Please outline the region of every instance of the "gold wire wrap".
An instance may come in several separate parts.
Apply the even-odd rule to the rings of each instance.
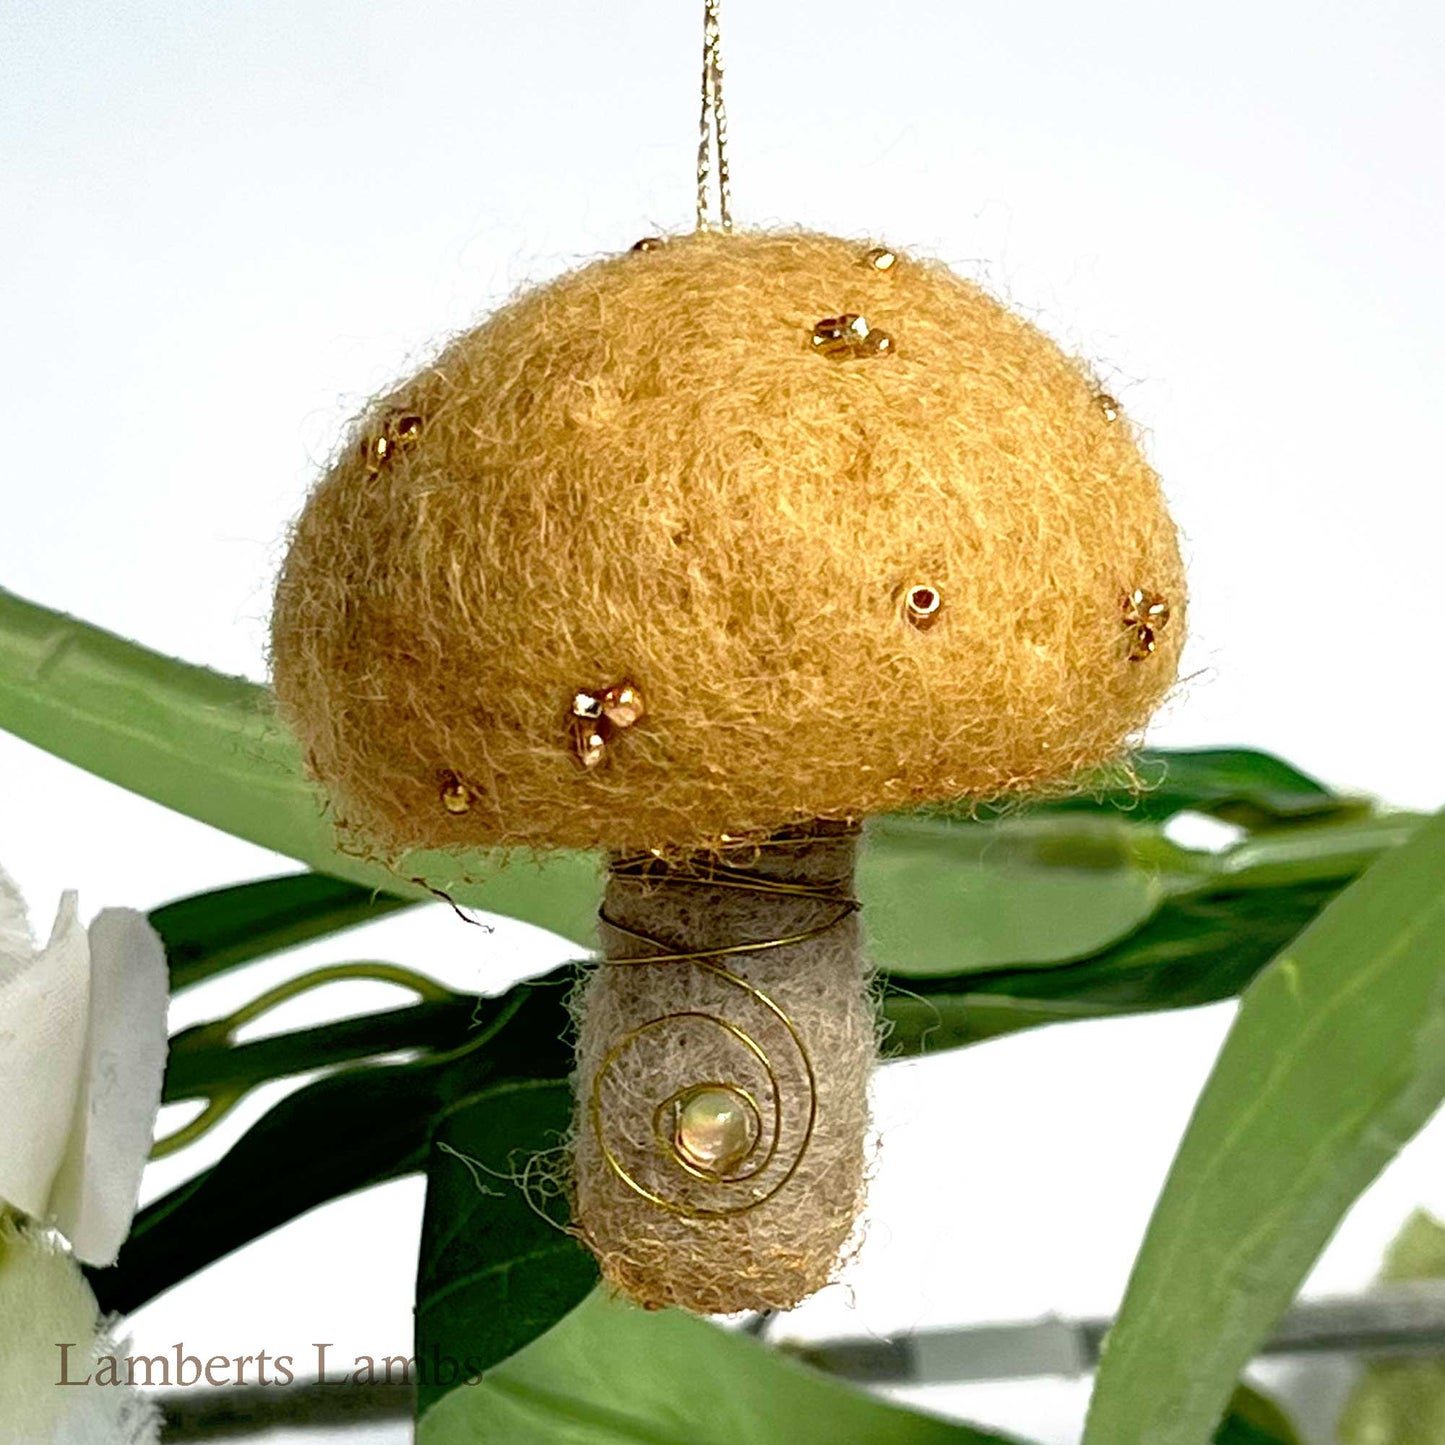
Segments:
[[[736,991],[763,1023],[779,1027],[803,1080],[802,1131],[786,1159],[777,1157],[789,1123],[781,1063],[770,1050],[760,1028],[705,1009],[673,1010],[634,1025],[613,1043],[593,1075],[587,1103],[588,1120],[605,1167],[634,1193],[657,1208],[691,1220],[721,1219],[751,1212],[777,1196],[795,1176],[812,1141],[818,1114],[818,1084],[813,1060],[796,1021],[769,994],[719,961],[810,942],[836,929],[860,907],[844,880],[815,883],[766,877],[711,857],[689,860],[684,871],[650,854],[614,859],[610,871],[612,880],[655,887],[736,889],[768,896],[785,896],[835,905],[829,915],[816,925],[792,933],[699,950],[682,950],[664,938],[624,925],[601,909],[600,922],[614,933],[661,951],[603,960],[606,968],[692,967]],[[735,1079],[668,1080],[669,1094],[653,1111],[653,1142],[660,1157],[690,1180],[738,1196],[707,1205],[667,1195],[641,1182],[608,1139],[603,1096],[610,1072],[623,1056],[651,1033],[681,1027],[690,1021],[715,1028],[732,1040],[766,1080],[766,1100]],[[702,1169],[684,1156],[666,1122],[679,1101],[704,1089],[726,1092],[743,1104],[757,1126],[746,1153],[727,1170]],[[816,844],[817,832],[772,837],[753,846],[758,850]],[[838,835],[858,833],[856,825],[838,825]]]
[[[704,39],[698,150],[696,175],[697,187],[696,229],[702,231],[710,230],[708,185],[712,172],[712,159],[715,148],[718,197],[718,227],[725,232],[731,230],[730,175],[727,148],[727,117],[723,94],[723,63],[721,53],[719,15],[719,0],[704,0]]]

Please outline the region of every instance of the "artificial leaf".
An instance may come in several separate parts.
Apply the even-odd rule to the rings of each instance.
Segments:
[[[1417,815],[1403,814],[1357,822],[1301,828],[1267,839],[1246,841],[1220,855],[1200,855],[1168,885],[1165,900],[1148,920],[1099,952],[1046,968],[1030,966],[925,975],[886,973],[884,999],[891,1054],[910,1054],[964,1045],[1043,1024],[1199,1005],[1233,996],[1343,888],[1377,858],[1410,839],[1421,825]]]
[[[1338,1445],[1437,1445],[1445,1438],[1445,1360],[1438,1358],[1383,1360],[1370,1363],[1345,1404],[1337,1430]],[[1414,1213],[1390,1247],[1381,1277],[1388,1282],[1445,1278],[1445,1224],[1423,1211]]]
[[[1248,1385],[1238,1385],[1231,1401],[1230,1412],[1215,1434],[1213,1445],[1302,1445],[1292,1424],[1276,1402]]]
[[[148,917],[165,945],[173,993],[246,962],[412,907],[415,901],[320,873],[300,873],[259,880],[182,898],[153,910]]]
[[[1282,952],[1250,985],[1179,1150],[1136,1263],[1122,1310],[1105,1344],[1084,1445],[1113,1445],[1146,1440],[1152,1445],[1199,1445],[1210,1438],[1244,1366],[1273,1326],[1349,1205],[1432,1114],[1445,1094],[1445,818],[1443,813],[1421,828],[1406,845],[1387,854]]]
[[[435,1079],[420,1069],[374,1067],[333,1074],[302,1087],[275,1106],[215,1165],[141,1211],[115,1265],[88,1274],[102,1311],[130,1312],[207,1265],[325,1201],[419,1169],[425,1161],[428,1123],[439,1104]]]
[[[378,1064],[340,1070],[303,1086],[272,1107],[215,1165],[141,1211],[115,1266],[89,1274],[102,1309],[128,1312],[208,1264],[321,1203],[424,1167],[433,1120],[453,1103],[504,1079],[564,1078],[571,1066],[562,989],[543,982],[519,986],[498,998],[477,1001],[451,1044],[411,1062]]]
[[[427,1167],[427,1194],[417,1281],[415,1357],[418,1363],[418,1415],[465,1379],[493,1367],[551,1327],[587,1296],[597,1281],[596,1261],[567,1230],[567,1210],[552,1164],[572,1125],[573,1096],[566,1081],[505,1081],[456,1102],[435,1121]]]
[[[162,1101],[168,1104],[229,1094],[242,1094],[266,1082],[379,1057],[420,1050],[434,1054],[465,1045],[476,1013],[477,999],[454,994],[440,1000],[425,1000],[402,1008],[351,1017],[246,1042],[233,1042],[226,1036],[217,1037],[213,1024],[201,1024],[172,1035]]]
[[[1185,811],[1206,814],[1251,830],[1291,826],[1302,821],[1346,820],[1369,810],[1368,800],[1336,794],[1314,779],[1275,756],[1248,748],[1204,748],[1175,750],[1144,749],[1130,756],[1127,768],[1116,763],[1077,778],[1069,791],[1025,802],[1008,798],[981,804],[970,801],[925,806],[922,814],[954,820],[989,822],[1017,816],[1048,817],[1070,814],[1123,814],[1138,822],[1162,823]]]
[[[184,663],[0,590],[0,727],[131,791],[325,873],[364,886],[423,900],[438,888],[460,903],[530,920],[569,937],[589,937],[598,884],[595,857],[561,852],[541,860],[507,850],[472,856],[425,853],[402,859],[393,871],[341,849],[320,791],[306,779],[297,744],[278,720],[270,691],[253,683]]]
[[[451,1390],[420,1419],[418,1445],[464,1445],[493,1440],[517,1445],[797,1445],[1010,1445],[1004,1437],[894,1406],[785,1358],[748,1336],[672,1310],[645,1313],[598,1290],[547,1333],[470,1386]]]
[[[1108,819],[1010,819],[988,826],[913,816],[885,816],[870,820],[859,858],[857,888],[865,904],[863,920],[869,954],[895,974],[977,970],[1005,964],[1052,963],[1092,953],[1137,926],[1158,907],[1167,893],[1166,868],[1183,869],[1191,856],[1149,831]]]

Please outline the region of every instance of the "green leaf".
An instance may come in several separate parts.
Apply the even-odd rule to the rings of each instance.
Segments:
[[[417,1284],[415,1356],[419,1362],[456,1361],[459,1372],[423,1368],[418,1380],[417,1413],[427,1410],[462,1378],[489,1369],[547,1330],[587,1296],[599,1277],[594,1259],[566,1229],[567,1205],[547,1164],[571,1131],[573,1102],[567,1082],[534,1080],[501,1083],[459,1101],[435,1121],[427,1168],[428,1183]]]
[[[1380,1277],[1385,1282],[1399,1282],[1432,1279],[1445,1279],[1445,1223],[1423,1210],[1415,1210],[1390,1245]]]
[[[185,897],[151,911],[149,918],[165,945],[173,993],[236,966],[413,906],[415,901],[321,874],[303,873],[265,879]]]
[[[1084,1445],[1201,1445],[1217,1425],[1240,1372],[1274,1324],[1349,1205],[1432,1114],[1445,1094],[1445,817],[1444,813],[1426,824],[1407,845],[1385,856],[1293,942],[1250,986],[1180,1148],[1133,1272],[1122,1311],[1105,1347]]]
[[[471,1386],[452,1390],[420,1419],[418,1445],[472,1445],[479,1441],[504,1441],[511,1445],[793,1445],[1007,1445],[1006,1438],[891,1405],[778,1355],[751,1338],[675,1311],[643,1312],[597,1291],[546,1334]]]
[[[268,691],[251,683],[175,661],[89,625],[0,591],[0,726],[111,781],[249,840],[330,862],[334,851],[319,795],[303,779],[295,744],[276,719]]]
[[[1336,1435],[1337,1445],[1439,1445],[1445,1438],[1445,1362],[1437,1360],[1399,1360],[1372,1364],[1352,1393],[1341,1416]]]
[[[1346,1403],[1337,1430],[1338,1445],[1436,1445],[1445,1438],[1445,1359],[1393,1359],[1370,1363]],[[1445,1278],[1445,1225],[1422,1210],[1414,1213],[1391,1244],[1380,1278],[1392,1282]]]
[[[348,1018],[239,1043],[217,1038],[212,1024],[201,1024],[172,1035],[163,1088],[163,1103],[247,1092],[265,1082],[393,1054],[421,1051],[435,1055],[465,1044],[477,1012],[477,999],[452,994],[443,1001],[424,1001],[397,1009]]]
[[[1123,813],[1140,822],[1162,822],[1182,812],[1199,812],[1255,830],[1302,821],[1354,816],[1369,806],[1363,800],[1339,796],[1286,762],[1255,749],[1143,750],[1133,757],[1135,780],[1120,782],[1117,768],[1102,771],[1094,779],[1082,778],[1077,793],[1027,804],[999,804],[977,810],[984,820],[1023,814],[1034,817],[1086,812]],[[944,811],[957,817],[957,809]]]
[[[970,974],[885,978],[883,1012],[891,1027],[886,1046],[890,1055],[906,1056],[961,1046],[1047,1024],[1197,1006],[1236,996],[1276,952],[1308,924],[1349,880],[1262,891],[1228,891],[1168,901],[1143,927],[1096,955],[1045,969],[1026,967]]]
[[[87,1272],[102,1311],[130,1312],[207,1265],[321,1203],[421,1168],[425,1160],[429,1119],[439,1105],[435,1079],[418,1069],[374,1067],[329,1075],[290,1094],[253,1126],[217,1164],[140,1212],[115,1266]]]
[[[884,816],[870,820],[859,859],[857,883],[869,953],[895,974],[979,970],[1005,963],[1053,963],[1091,953],[1137,926],[1158,907],[1168,891],[1163,869],[1184,869],[1191,856],[1149,831],[1106,819],[1005,820],[991,826],[909,817]]]
[[[394,871],[340,850],[320,792],[306,779],[296,744],[275,715],[273,698],[265,687],[181,662],[0,590],[0,727],[86,770],[183,814],[360,886],[425,900],[430,885],[463,904],[529,920],[580,942],[591,938],[598,886],[598,861],[588,854],[558,853],[541,860],[505,851],[467,857],[425,852],[402,860]]]
[[[1403,815],[1294,830],[1267,839],[1242,843],[1220,855],[1196,855],[1191,874],[1181,871],[1168,885],[1167,899],[1146,922],[1098,952],[1047,968],[1029,966],[923,976],[885,974],[884,1014],[890,1024],[889,1053],[906,1055],[965,1045],[1044,1024],[1200,1005],[1233,996],[1341,890],[1377,858],[1410,839],[1421,825],[1417,815]]]
[[[1152,825],[1074,816],[1005,820],[989,825],[892,815],[870,819],[859,861],[858,886],[870,955],[894,976],[915,976],[922,994],[937,976],[1017,970],[1100,957],[1117,944],[1133,965],[1147,962],[1143,944],[1164,949],[1163,963],[1174,958],[1171,917],[1190,928],[1220,900],[1267,888],[1306,894],[1322,884],[1329,894],[1415,831],[1419,817],[1398,813],[1298,825],[1240,842],[1218,853],[1180,848]],[[1159,940],[1128,941],[1157,919]]]
[[[1301,1445],[1298,1434],[1280,1407],[1271,1399],[1245,1384],[1236,1387],[1229,1414],[1216,1433],[1213,1445]]]
[[[435,1036],[435,1048],[416,1061],[342,1069],[301,1087],[273,1107],[215,1165],[141,1211],[114,1267],[88,1272],[103,1310],[128,1312],[208,1264],[323,1202],[424,1167],[433,1120],[452,1104],[505,1080],[566,1077],[573,1063],[566,1033],[565,987],[543,982],[518,986],[499,998],[470,1001],[466,1010],[452,1013],[452,1033]]]

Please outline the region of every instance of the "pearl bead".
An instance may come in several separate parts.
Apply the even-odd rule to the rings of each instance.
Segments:
[[[725,1173],[743,1160],[754,1146],[756,1123],[744,1100],[730,1089],[703,1087],[678,1101],[674,1142],[679,1157],[694,1167],[712,1173]]]

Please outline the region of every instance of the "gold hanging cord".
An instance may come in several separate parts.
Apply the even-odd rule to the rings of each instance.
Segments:
[[[718,207],[717,227],[725,232],[732,230],[730,202],[730,177],[727,153],[727,119],[723,93],[723,66],[720,43],[719,0],[704,0],[704,39],[697,176],[696,227],[698,231],[710,231],[709,181],[713,173],[713,160],[715,151]]]

